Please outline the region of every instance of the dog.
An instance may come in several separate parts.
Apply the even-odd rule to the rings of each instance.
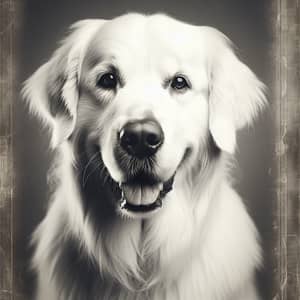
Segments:
[[[32,265],[37,274],[36,299],[50,299],[191,300],[259,300],[254,277],[256,269],[261,265],[262,257],[258,233],[241,199],[232,186],[230,172],[236,147],[236,132],[251,123],[266,104],[265,86],[244,63],[239,60],[229,39],[214,28],[187,24],[162,14],[148,15],[130,13],[110,20],[90,19],[79,21],[72,26],[69,34],[50,59],[24,83],[23,94],[30,111],[38,117],[51,136],[50,145],[56,156],[49,173],[52,195],[47,214],[33,234],[35,249]]]

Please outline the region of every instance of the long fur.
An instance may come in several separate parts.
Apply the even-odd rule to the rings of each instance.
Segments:
[[[259,300],[254,281],[254,273],[261,263],[261,252],[258,233],[240,198],[231,186],[230,171],[236,145],[235,136],[237,130],[250,123],[265,103],[262,84],[249,69],[235,55],[227,38],[213,28],[191,26],[162,15],[146,16],[129,14],[110,21],[92,20],[81,21],[74,26],[70,35],[49,61],[36,72],[25,84],[23,92],[31,111],[37,115],[51,132],[51,146],[56,150],[56,158],[50,171],[50,176],[54,190],[47,215],[32,236],[36,248],[32,264],[38,275],[36,299],[65,299],[176,300],[197,299],[220,300]],[[131,114],[142,105],[135,101],[137,95],[146,99],[143,105],[152,111],[161,122],[166,134],[165,144],[157,156],[158,173],[169,168],[176,171],[173,189],[166,197],[159,212],[146,219],[136,218],[116,213],[114,199],[119,197],[115,182],[120,173],[113,158],[114,127],[129,110]],[[134,32],[141,29],[146,36],[154,36],[158,31],[160,40],[180,52],[182,58],[188,57],[195,92],[184,95],[160,96],[165,94],[150,88],[129,90],[118,97],[96,91],[91,87],[92,77],[87,70],[103,59],[96,54],[99,40],[103,48],[111,49],[115,45],[123,54],[130,48],[137,47],[132,59],[139,60],[147,46],[142,43],[134,44]],[[130,45],[126,50],[118,39],[116,44],[109,44],[117,37],[123,37],[122,43]],[[133,37],[123,35],[125,30],[132,30]],[[165,97],[166,101],[154,102],[155,97]],[[174,103],[174,98],[183,102],[179,108]],[[149,77],[141,75],[141,81],[150,82]],[[173,29],[170,38],[164,28]],[[183,144],[189,150],[184,153]]]

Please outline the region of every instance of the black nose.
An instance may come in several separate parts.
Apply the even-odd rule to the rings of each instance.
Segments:
[[[157,121],[153,119],[145,119],[128,122],[120,131],[119,136],[119,140],[121,147],[130,155],[142,159],[154,155],[162,144],[164,139],[164,135],[161,127]]]

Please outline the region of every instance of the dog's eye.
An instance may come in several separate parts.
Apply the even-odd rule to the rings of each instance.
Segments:
[[[187,88],[189,88],[190,87],[186,79],[182,76],[175,76],[172,80],[170,85],[171,87],[172,88],[177,90],[181,90]]]
[[[118,80],[117,76],[113,73],[109,72],[102,75],[97,81],[97,86],[103,89],[111,90],[116,88],[118,84]]]

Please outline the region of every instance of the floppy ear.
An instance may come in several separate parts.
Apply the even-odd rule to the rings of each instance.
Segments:
[[[228,40],[220,32],[214,31],[215,37],[218,45],[214,45],[214,56],[210,64],[211,70],[209,105],[209,129],[217,146],[222,150],[232,154],[234,152],[236,144],[236,131],[248,124],[251,124],[256,115],[266,103],[264,92],[265,87],[263,83],[259,81],[252,71],[236,57]]]
[[[93,35],[105,21],[103,20],[82,20],[71,26],[71,33],[62,43],[61,47],[55,52],[50,60],[39,68],[25,83],[22,92],[24,98],[27,102],[32,113],[38,116],[46,127],[50,129],[51,133],[51,147],[54,148],[71,135],[76,122],[76,114],[79,95],[78,92],[78,81],[82,60],[88,44]]]

